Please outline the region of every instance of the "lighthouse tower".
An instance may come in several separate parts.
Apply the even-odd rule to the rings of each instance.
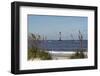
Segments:
[[[59,32],[59,41],[61,41],[61,32]]]

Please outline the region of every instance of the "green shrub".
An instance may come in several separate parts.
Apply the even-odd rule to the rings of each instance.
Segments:
[[[75,59],[86,58],[86,54],[85,56],[84,52],[75,52],[75,54],[72,54],[70,58],[73,59]]]
[[[49,53],[39,49],[35,47],[34,47],[28,50],[28,60],[34,60],[35,58],[39,58],[41,60],[51,60],[52,58],[50,54]]]

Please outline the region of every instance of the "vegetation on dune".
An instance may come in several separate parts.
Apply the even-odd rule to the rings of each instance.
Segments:
[[[70,56],[70,59],[77,59],[86,58],[87,56],[83,53],[85,52],[76,52]]]
[[[78,59],[83,58],[87,58],[87,57],[84,53],[84,51],[88,51],[85,49],[83,49],[83,44],[82,46],[83,42],[83,36],[81,32],[80,31],[79,29],[79,34],[78,35],[80,43],[80,48],[75,50],[77,51],[69,57],[71,58],[69,59]],[[73,35],[71,35],[71,36],[74,42],[74,40]]]
[[[40,46],[40,39],[41,39],[40,35],[37,35],[37,36],[33,34],[32,35],[31,33],[32,37],[33,44],[31,45],[32,47],[28,49],[28,60],[40,59],[41,60],[48,60],[52,59],[50,54],[43,49],[40,49],[39,44]]]
[[[37,59],[44,60],[48,60],[52,59],[50,54],[47,52],[40,50],[39,50],[36,48],[32,48],[28,50],[28,60],[33,60],[37,58]]]

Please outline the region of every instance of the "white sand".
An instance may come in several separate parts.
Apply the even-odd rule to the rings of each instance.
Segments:
[[[75,54],[75,52],[71,51],[66,51],[68,52],[62,51],[49,51],[49,52],[54,60],[67,59],[69,59],[72,54]],[[87,55],[87,52],[84,52],[85,55]]]

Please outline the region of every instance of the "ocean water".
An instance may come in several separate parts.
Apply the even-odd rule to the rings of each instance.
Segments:
[[[71,40],[61,40],[63,41],[55,40],[45,40],[43,41],[44,40],[40,41],[40,44],[39,45],[42,50],[44,47],[45,50],[52,51],[75,51],[75,49],[80,49],[80,41],[78,40],[73,40],[75,41]],[[82,43],[82,48],[85,49],[89,48],[88,47],[88,41],[87,40],[83,40]],[[85,50],[85,51],[86,51],[87,50]]]

